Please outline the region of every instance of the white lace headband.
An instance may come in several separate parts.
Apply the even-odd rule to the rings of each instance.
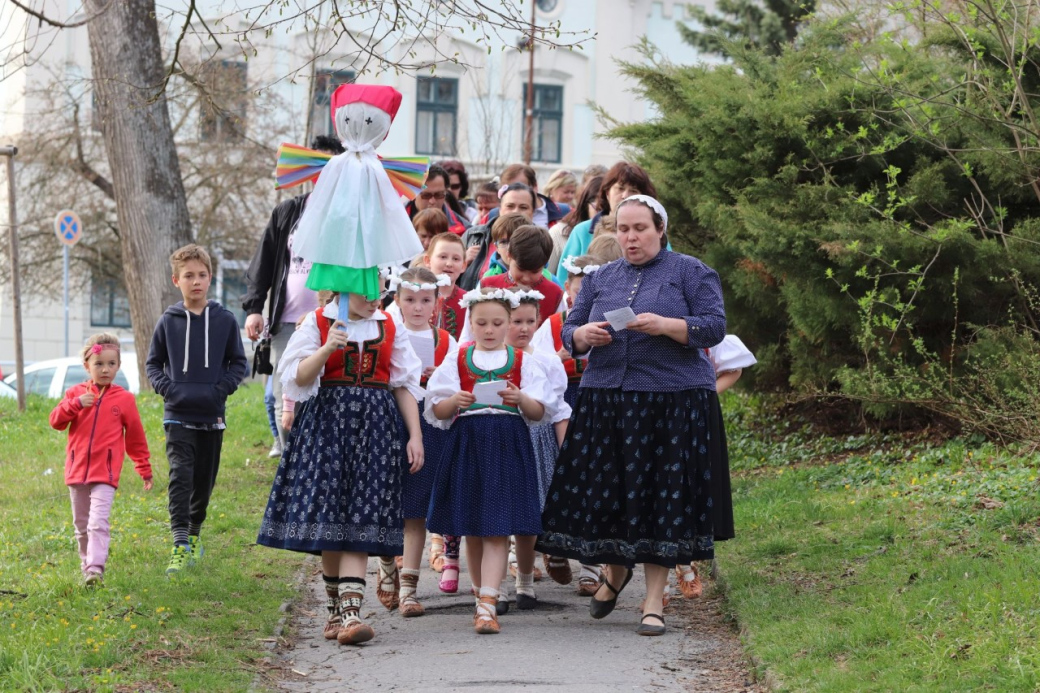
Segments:
[[[511,307],[515,308],[519,306],[520,300],[515,293],[504,289],[496,289],[492,292],[486,293],[479,289],[475,289],[466,293],[460,301],[460,306],[468,309],[472,306],[478,303],[488,301],[507,301]]]
[[[647,195],[637,194],[623,199],[618,205],[618,209],[628,203],[639,202],[649,207],[661,217],[663,223],[664,231],[667,231],[668,219],[667,213],[659,201],[654,198]]]
[[[417,292],[422,291],[435,290],[441,287],[448,286],[452,284],[451,278],[445,274],[437,275],[437,283],[423,283],[419,284],[406,280],[402,279],[398,276],[391,276],[389,284],[389,291],[394,292],[401,288]]]
[[[595,272],[602,266],[598,265],[588,265],[584,267],[579,267],[574,264],[574,257],[566,257],[560,264],[567,270],[568,274],[573,276],[578,275],[587,275]]]
[[[516,296],[518,304],[525,300],[531,300],[539,302],[544,300],[545,296],[540,292],[536,290],[522,290],[518,291],[512,291],[513,295]]]

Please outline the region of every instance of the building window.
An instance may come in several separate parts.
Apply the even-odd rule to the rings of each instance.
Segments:
[[[245,62],[226,60],[214,60],[204,65],[201,76],[205,88],[200,95],[202,102],[200,120],[200,140],[208,142],[236,142],[242,139],[245,129],[248,100],[247,66]]]
[[[443,78],[424,78],[417,79],[417,101],[416,152],[420,154],[447,156],[456,156],[456,125],[458,102],[458,80]]]
[[[91,326],[96,327],[108,327],[127,328],[131,327],[129,299],[125,288],[122,282],[116,279],[95,277],[91,286]]]
[[[312,138],[321,135],[334,135],[334,127],[331,115],[331,94],[341,85],[353,82],[356,77],[354,71],[344,70],[319,69],[315,72],[309,124],[309,131]]]
[[[561,163],[563,108],[563,86],[536,85],[534,87],[534,104],[532,124],[533,139],[532,152],[532,160],[547,163]],[[525,85],[521,103],[526,104],[527,92]],[[522,124],[523,137],[526,137],[526,119]]]

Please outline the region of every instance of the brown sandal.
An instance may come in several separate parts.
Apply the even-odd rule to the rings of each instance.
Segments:
[[[497,617],[497,596],[481,596],[477,605],[474,617],[474,629],[477,634],[496,634],[500,633],[500,626]]]
[[[392,574],[386,573],[383,568],[381,561],[378,565],[377,573],[378,577],[377,598],[381,604],[391,611],[399,607],[400,579],[400,573],[395,564]]]
[[[363,602],[363,593],[348,591],[341,594],[341,607],[343,622],[336,639],[340,645],[357,645],[372,640],[374,636],[374,630],[360,619],[360,612]]]
[[[334,599],[330,597],[327,606],[329,613],[328,619],[324,627],[323,635],[326,640],[336,640],[343,623],[339,597]]]
[[[442,536],[434,534],[431,537],[431,544],[429,552],[429,566],[433,571],[438,573],[442,572],[445,563],[444,544]]]
[[[546,571],[550,578],[557,583],[563,585],[569,585],[573,579],[573,575],[569,561],[565,558],[559,557],[554,557],[543,553],[543,562]]]
[[[400,600],[399,609],[401,616],[407,618],[424,616],[425,610],[414,594],[407,596]]]

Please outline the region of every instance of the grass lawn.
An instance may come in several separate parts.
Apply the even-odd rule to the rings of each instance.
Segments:
[[[744,641],[763,674],[767,669],[782,691],[1034,691],[1040,687],[1040,589],[1040,503],[1037,486],[1038,455],[960,440],[930,445],[921,438],[876,435],[829,438],[766,413],[754,399],[731,394],[723,400],[730,445],[738,539],[719,546],[718,554],[727,604],[742,628]]]
[[[46,418],[55,401],[33,399],[26,413],[19,415],[13,400],[0,399],[0,690],[55,691],[240,691],[250,686],[280,613],[277,607],[294,595],[292,580],[301,563],[300,557],[253,545],[277,463],[266,456],[271,441],[259,385],[242,388],[229,402],[221,468],[202,535],[206,553],[200,565],[173,583],[164,576],[170,549],[166,495],[168,472],[161,421],[161,400],[151,394],[137,400],[149,439],[156,484],[148,493],[127,459],[111,516],[112,541],[104,588],[88,592],[81,585],[68,493],[63,481],[65,434],[51,429]]]

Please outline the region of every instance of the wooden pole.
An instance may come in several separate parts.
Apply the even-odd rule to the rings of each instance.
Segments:
[[[529,166],[532,158],[533,144],[533,122],[534,100],[535,28],[537,1],[531,0],[530,36],[528,45],[529,55],[529,70],[527,86],[525,117],[524,163]]]
[[[20,286],[19,277],[17,222],[15,187],[14,156],[18,153],[17,147],[10,145],[0,148],[0,155],[7,157],[9,242],[14,329],[15,361],[18,409],[24,412],[26,407],[26,396],[24,382],[24,364]]]

